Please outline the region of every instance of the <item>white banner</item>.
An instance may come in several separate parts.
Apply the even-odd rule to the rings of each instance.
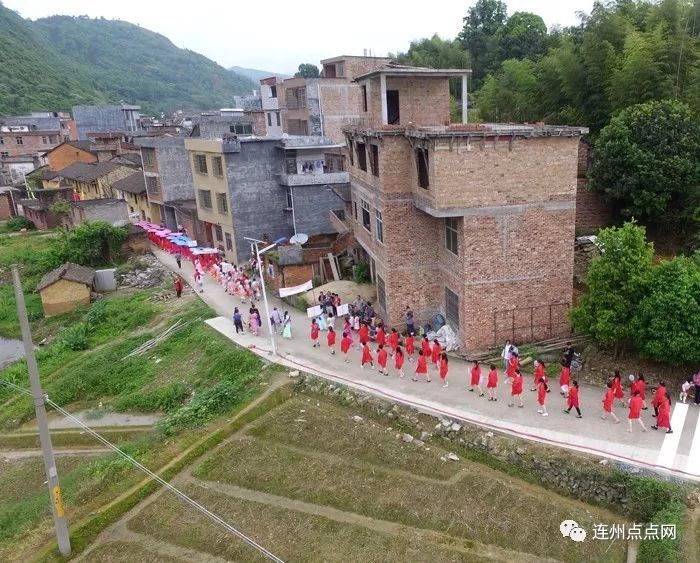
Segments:
[[[322,314],[322,309],[320,305],[316,305],[309,308],[307,308],[307,317],[309,318],[313,318],[318,316]]]
[[[341,305],[337,307],[337,316],[339,317],[344,316],[349,314],[349,305],[347,304],[341,304]]]
[[[285,288],[280,288],[279,292],[281,297],[286,297],[304,292],[312,289],[313,285],[312,280],[310,280],[303,284],[291,287]]]

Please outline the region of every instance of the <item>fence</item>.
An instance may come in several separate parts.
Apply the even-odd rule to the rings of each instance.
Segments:
[[[499,345],[508,340],[519,343],[536,341],[570,334],[569,310],[571,303],[555,303],[549,305],[511,309],[507,310],[495,311],[493,315],[493,323],[494,345]]]

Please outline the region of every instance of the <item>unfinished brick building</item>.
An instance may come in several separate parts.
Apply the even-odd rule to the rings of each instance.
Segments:
[[[369,263],[378,298],[377,309],[390,325],[403,325],[404,308],[410,304],[419,322],[428,322],[435,313],[442,313],[468,350],[482,349],[512,338],[519,342],[569,334],[568,311],[572,301],[573,257],[579,141],[586,128],[522,125],[449,125],[449,79],[466,81],[469,71],[385,68],[356,77],[362,93],[361,126],[345,127],[352,195],[348,216],[362,253]],[[466,120],[465,102],[462,118]]]

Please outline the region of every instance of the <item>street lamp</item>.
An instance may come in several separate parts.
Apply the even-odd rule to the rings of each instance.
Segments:
[[[257,244],[266,242],[247,237],[243,238],[252,242],[255,246],[257,264],[262,288],[263,296],[267,319],[268,328],[270,336],[272,349],[271,354],[276,356],[276,347],[268,302],[266,293],[265,284],[262,267],[261,255],[287,240],[287,237],[282,237],[271,244],[265,247],[261,250]]]

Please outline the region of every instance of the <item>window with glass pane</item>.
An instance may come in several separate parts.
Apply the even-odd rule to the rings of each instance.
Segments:
[[[362,221],[362,225],[367,231],[371,232],[370,206],[367,201],[361,199]]]
[[[458,218],[445,218],[445,248],[454,254],[458,255]]]
[[[445,306],[446,320],[453,328],[458,329],[459,327],[459,299],[457,295],[449,289],[445,287]]]

